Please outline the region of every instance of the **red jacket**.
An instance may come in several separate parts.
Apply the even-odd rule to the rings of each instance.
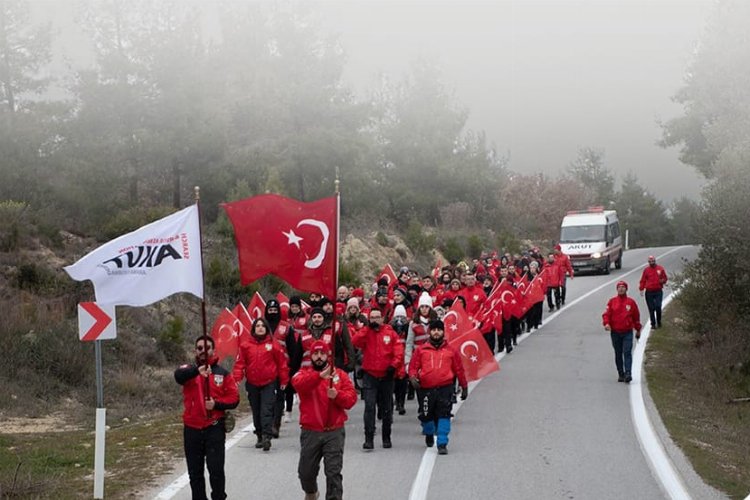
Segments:
[[[437,349],[431,342],[424,343],[417,348],[411,359],[408,372],[409,377],[418,379],[421,387],[425,389],[440,387],[452,384],[454,377],[458,378],[459,384],[462,388],[468,385],[461,360],[459,354],[444,341]]]
[[[549,288],[555,288],[561,286],[562,282],[563,271],[561,267],[557,261],[552,264],[548,262],[545,262],[543,269],[547,271],[546,274],[546,286]]]
[[[183,421],[185,426],[196,429],[203,429],[215,424],[224,416],[224,410],[235,409],[239,403],[239,395],[236,382],[230,373],[224,368],[218,364],[218,358],[214,358],[211,362],[211,374],[206,378],[199,375],[198,365],[192,364],[186,364],[179,367],[174,374],[175,379],[183,388],[183,402],[184,406]],[[206,379],[209,382],[208,397],[214,398],[215,404],[214,409],[209,411],[205,409],[206,389]]]
[[[289,381],[289,370],[288,361],[284,351],[279,343],[270,335],[265,335],[261,340],[249,334],[240,344],[238,353],[232,373],[233,377],[237,383],[246,378],[247,383],[254,386],[264,386],[278,379],[281,385],[287,385]]]
[[[572,278],[574,273],[572,265],[569,256],[563,253],[555,255],[555,260],[562,270],[562,276],[564,277],[566,274]]]
[[[665,283],[666,285],[668,278],[665,269],[658,264],[653,267],[649,265],[644,268],[639,285],[639,290],[654,291],[661,291]]]
[[[619,333],[626,333],[634,329],[639,332],[642,327],[640,320],[640,313],[636,302],[631,298],[626,295],[622,296],[617,295],[609,300],[605,311],[602,316],[604,326],[610,326],[611,331]]]
[[[389,366],[393,366],[397,372],[403,363],[404,355],[404,347],[395,331],[388,325],[382,325],[377,331],[368,326],[360,330],[352,339],[354,346],[362,350],[363,357],[362,364],[362,369],[374,377],[381,378],[386,375],[386,371]]]
[[[466,311],[469,316],[473,318],[477,313],[482,305],[486,300],[487,297],[482,286],[476,283],[472,288],[465,287],[457,294],[463,296],[466,303]]]
[[[330,379],[321,378],[319,372],[310,367],[302,369],[293,376],[292,384],[299,396],[300,424],[301,428],[319,432],[333,430],[343,427],[347,419],[347,410],[353,407],[357,400],[357,394],[349,377],[343,370],[335,368],[332,387],[339,391],[335,399],[330,399],[326,393],[331,384]]]

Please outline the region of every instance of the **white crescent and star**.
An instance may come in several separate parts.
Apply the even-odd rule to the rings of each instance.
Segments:
[[[324,259],[330,233],[328,226],[324,222],[314,219],[303,219],[298,223],[296,227],[299,228],[306,225],[315,227],[321,232],[322,240],[318,253],[314,258],[310,258],[306,253],[305,256],[309,258],[304,262],[304,266],[309,269],[316,269],[320,267]],[[301,250],[300,243],[304,238],[301,237],[294,233],[294,229],[291,229],[287,232],[282,231],[282,234],[287,237],[289,245],[295,245],[299,251]]]
[[[460,348],[460,351],[463,356],[467,357],[474,363],[478,362],[478,357],[474,354],[468,356],[465,352],[466,346],[473,346],[478,353],[479,347],[475,341],[471,340],[466,340],[468,341],[463,342]]]
[[[511,303],[513,302],[513,298],[509,301],[506,301],[505,296],[506,294],[510,294],[511,296],[512,297],[514,297],[514,292],[510,290],[507,290],[503,291],[500,297],[500,300],[505,304]]]
[[[449,327],[452,331],[456,331],[458,328],[458,324],[459,318],[456,312],[457,311],[448,311],[450,312],[446,313],[443,319],[444,323],[448,318],[449,316],[453,315],[455,318],[455,323],[452,323]]]

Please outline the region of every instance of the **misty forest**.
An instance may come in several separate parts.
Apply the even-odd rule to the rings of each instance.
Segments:
[[[273,294],[286,285],[271,277],[241,288],[231,227],[219,204],[271,191],[306,202],[332,195],[336,177],[341,181],[341,235],[378,235],[373,244],[388,244],[388,234],[402,238],[414,258],[408,263],[428,272],[434,264],[433,249],[446,259],[469,260],[488,250],[519,252],[535,244],[549,251],[559,235],[560,221],[567,211],[598,205],[617,210],[631,248],[700,244],[699,258],[685,267],[682,301],[696,345],[709,346],[716,382],[750,391],[750,237],[746,224],[750,211],[750,7],[745,1],[719,1],[697,42],[681,86],[663,98],[678,103],[683,112],[664,120],[653,147],[677,151],[686,173],[696,171],[706,180],[700,199],[688,196],[665,200],[644,185],[634,171],[615,171],[608,166],[607,151],[594,144],[577,146],[577,155],[560,159],[555,171],[532,172],[519,166],[482,131],[468,127],[472,110],[455,96],[452,79],[437,62],[415,57],[404,74],[386,75],[364,92],[355,92],[342,77],[349,61],[345,44],[317,23],[310,6],[245,2],[195,2],[151,0],[70,2],[76,29],[86,41],[85,63],[75,54],[61,53],[60,32],[36,17],[30,0],[0,0],[0,308],[0,342],[11,369],[0,376],[0,415],[42,414],[65,399],[91,406],[92,347],[77,342],[76,303],[93,298],[91,284],[72,281],[61,269],[98,245],[193,203],[195,186],[200,186],[205,250],[206,297],[212,313],[258,290]],[[199,329],[200,303],[176,296],[151,307],[127,309],[118,320],[118,341],[106,346],[107,396],[112,407],[175,410],[179,405],[173,381],[162,371],[182,359]],[[341,262],[340,283],[370,284],[377,270],[347,259]],[[24,393],[22,406],[5,405]]]

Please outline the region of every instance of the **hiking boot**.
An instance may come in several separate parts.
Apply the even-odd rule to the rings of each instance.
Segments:
[[[390,439],[391,438],[387,439],[384,438],[382,444],[383,448],[388,449],[392,448],[392,443]]]
[[[621,374],[618,378],[618,382],[624,382],[625,380],[625,376]]]
[[[397,411],[399,415],[405,415],[406,413],[405,407],[402,405],[398,405],[396,408]]]
[[[512,352],[513,351],[513,347],[511,346],[507,346],[506,349],[506,353],[508,353],[508,354]]]
[[[261,436],[259,435],[258,434],[257,439],[255,446],[256,449],[259,449],[263,447],[263,440]]]
[[[305,500],[318,500],[319,498],[319,492],[314,492],[316,493],[306,493],[304,499]]]
[[[626,374],[624,380],[625,383],[630,383],[632,380],[632,376],[630,374]]]
[[[434,445],[434,435],[430,435],[425,435],[425,443],[427,447],[433,447]]]
[[[441,445],[439,446],[438,447],[438,454],[441,455],[447,455],[448,451],[447,450],[447,446],[445,445]]]
[[[366,439],[362,446],[363,450],[373,450],[374,448],[373,440],[371,439]]]
[[[263,451],[269,451],[271,447],[271,437],[269,436],[265,436],[262,443],[262,447]]]

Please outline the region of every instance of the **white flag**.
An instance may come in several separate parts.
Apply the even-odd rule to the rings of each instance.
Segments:
[[[145,306],[178,292],[188,292],[203,299],[203,282],[198,207],[194,205],[151,223],[135,231],[119,237],[97,248],[72,265],[65,267],[65,271],[76,281],[91,280],[94,285],[97,304]]]

